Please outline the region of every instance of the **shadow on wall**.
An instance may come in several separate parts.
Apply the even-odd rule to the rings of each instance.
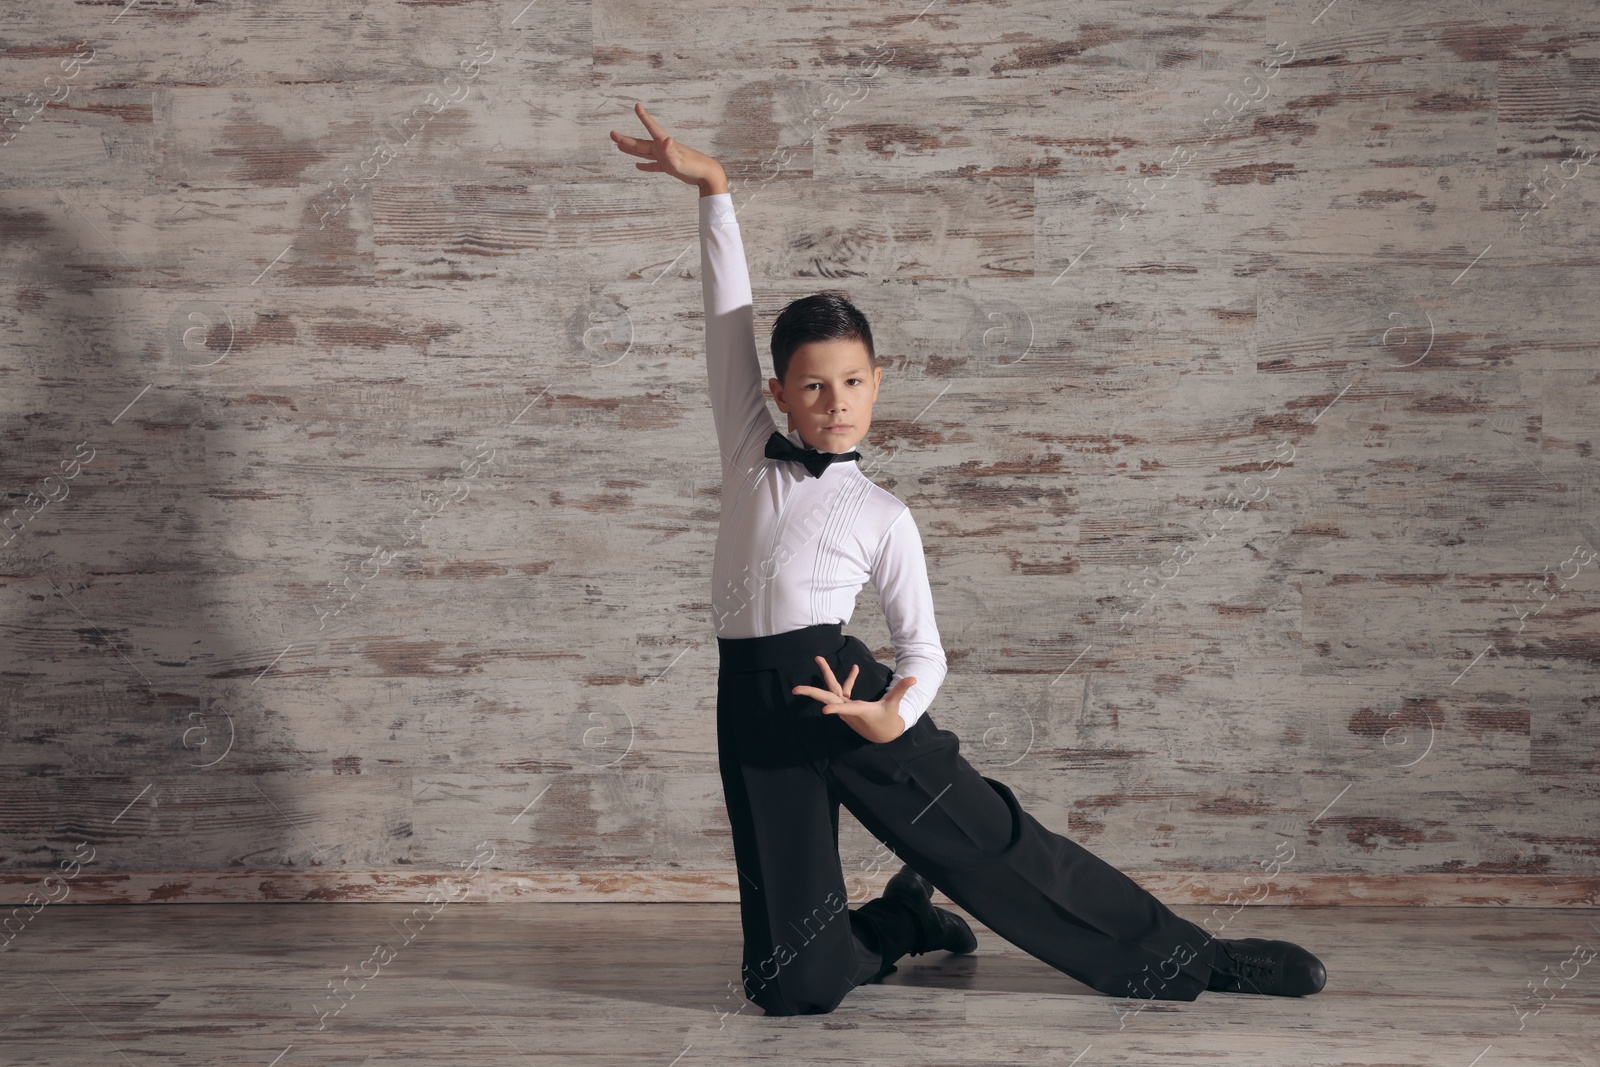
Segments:
[[[263,721],[264,709],[237,665],[260,654],[236,645],[222,582],[230,571],[226,480],[201,396],[185,395],[182,363],[206,359],[170,350],[162,334],[171,292],[149,288],[150,274],[122,255],[60,192],[11,191],[0,204],[0,265],[7,280],[0,317],[0,486],[5,494],[0,542],[0,869],[73,875],[144,869],[174,870],[276,865],[235,853],[244,824],[255,820],[284,836],[278,855],[294,835],[251,785],[237,785],[255,746],[235,734]],[[70,895],[71,881],[54,881],[51,903]]]

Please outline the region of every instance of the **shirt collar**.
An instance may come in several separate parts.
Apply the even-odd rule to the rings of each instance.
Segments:
[[[798,448],[808,448],[812,447],[805,443],[797,429],[786,432],[785,435],[791,443]],[[831,453],[826,450],[817,449],[817,451],[827,454],[842,454],[840,453]],[[853,448],[843,451],[855,451],[859,449]]]

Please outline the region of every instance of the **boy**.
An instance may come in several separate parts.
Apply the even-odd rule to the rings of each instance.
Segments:
[[[790,430],[779,434],[762,397],[748,272],[725,174],[715,159],[676,142],[637,104],[650,140],[610,133],[620,150],[651,160],[636,167],[698,186],[708,377],[723,478],[712,600],[718,637],[718,759],[739,874],[745,995],[770,1015],[830,1013],[854,986],[883,978],[900,957],[936,950],[971,952],[977,943],[964,919],[930,904],[933,886],[1004,938],[1079,981],[1109,995],[1192,1002],[1204,990],[1302,996],[1321,990],[1326,974],[1314,955],[1286,941],[1215,939],[1081,846],[1043,827],[1004,784],[981,775],[960,755],[957,735],[937,727],[927,709],[946,673],[919,535],[908,507],[850,463],[868,431],[881,377],[865,316],[839,295],[820,294],[794,301],[779,314],[771,334],[775,375],[767,385]],[[906,862],[878,898],[850,911],[837,846],[839,803]],[[867,580],[878,592],[896,653],[894,671],[877,662],[861,640],[841,633]]]

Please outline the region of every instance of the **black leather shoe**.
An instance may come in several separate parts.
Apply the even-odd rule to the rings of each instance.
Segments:
[[[960,916],[931,904],[933,885],[906,864],[886,885],[882,898],[900,900],[907,904],[917,916],[917,944],[907,955],[919,955],[938,950],[967,954],[975,950],[978,942],[968,923]]]
[[[884,899],[902,899],[915,910],[920,911],[931,906],[933,886],[908,865],[904,865],[887,883],[882,895]]]
[[[1248,938],[1244,939],[1216,939],[1212,974],[1207,987],[1208,991],[1297,997],[1315,994],[1324,988],[1326,977],[1324,965],[1310,952],[1288,941]]]
[[[973,952],[977,946],[977,940],[968,923],[960,916],[943,908],[932,907],[932,925],[924,952],[942,950],[957,954]],[[923,953],[911,951],[910,955],[918,955]]]

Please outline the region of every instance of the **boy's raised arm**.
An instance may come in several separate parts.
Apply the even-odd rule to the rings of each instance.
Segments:
[[[724,171],[714,158],[674,141],[639,104],[634,109],[652,136],[648,139],[626,137],[613,130],[611,136],[621,150],[652,161],[635,165],[640,170],[666,173],[700,189],[698,203],[708,380],[719,449],[726,465],[735,465],[735,457],[748,448],[761,447],[776,427],[762,395],[762,374],[754,340],[753,303],[746,258]]]
[[[732,466],[745,451],[760,447],[776,428],[762,395],[762,373],[754,340],[753,300],[741,235],[731,203],[731,194],[702,195],[699,202],[702,280],[708,381],[718,444],[725,462]]]

